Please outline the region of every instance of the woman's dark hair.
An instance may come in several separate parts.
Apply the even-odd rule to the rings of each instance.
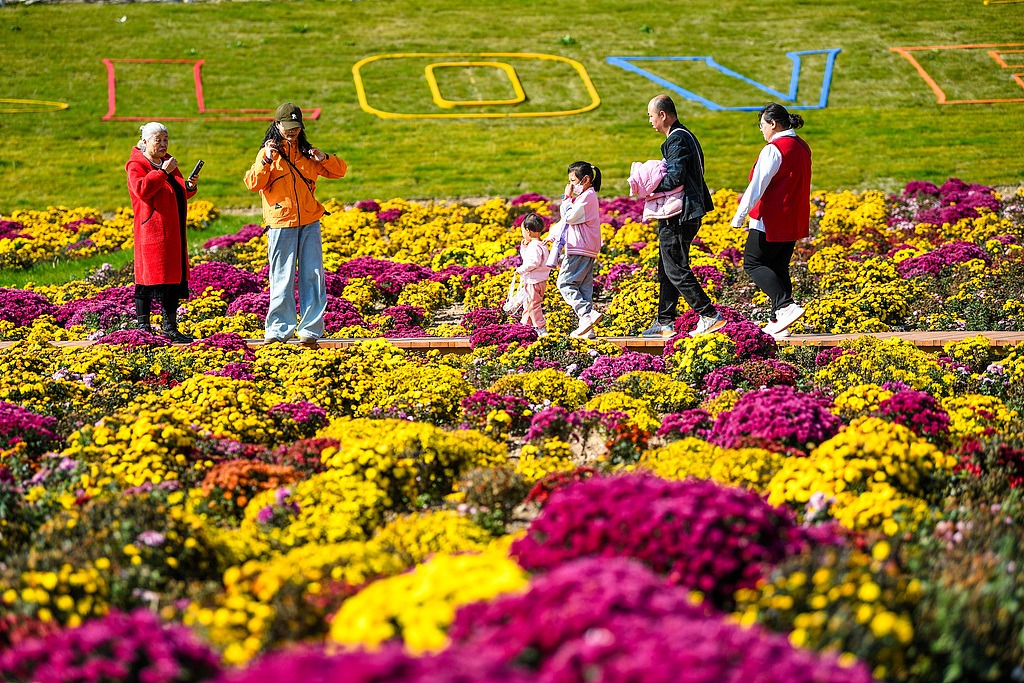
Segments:
[[[540,216],[535,213],[529,213],[523,219],[522,226],[532,233],[543,233],[546,227],[544,220]]]
[[[798,114],[792,114],[782,105],[775,103],[767,103],[759,112],[759,122],[763,119],[768,122],[774,122],[778,124],[782,130],[801,128],[804,124],[804,119]]]
[[[575,175],[577,179],[581,179],[585,177],[590,178],[591,185],[596,192],[601,190],[601,170],[596,166],[584,161],[576,161],[569,165],[567,172]]]
[[[265,146],[268,141],[272,141],[276,144],[284,143],[284,138],[279,131],[277,121],[271,123],[260,146]],[[298,146],[301,153],[305,156],[310,157],[311,155],[312,146],[308,141],[303,127],[300,131],[298,138]]]

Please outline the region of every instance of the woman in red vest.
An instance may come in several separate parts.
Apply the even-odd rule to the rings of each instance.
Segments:
[[[126,165],[127,183],[134,214],[134,242],[135,304],[138,328],[150,331],[152,298],[160,298],[162,305],[162,333],[175,343],[188,343],[195,339],[180,332],[177,325],[177,309],[180,300],[188,297],[188,257],[186,239],[186,203],[197,191],[197,178],[184,178],[174,157],[168,154],[168,133],[166,127],[156,121],[140,127],[141,135]]]
[[[749,184],[740,201],[732,225],[741,228],[749,215],[750,221],[744,256],[744,269],[758,287],[769,296],[772,306],[771,321],[762,329],[777,339],[789,335],[788,327],[803,315],[804,311],[793,299],[789,268],[796,241],[808,237],[810,209],[811,151],[806,142],[794,132],[805,123],[800,115],[790,113],[781,104],[769,103],[759,112],[759,127],[767,144],[762,150],[751,172]]]

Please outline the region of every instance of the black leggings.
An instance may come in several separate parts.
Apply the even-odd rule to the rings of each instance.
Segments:
[[[161,309],[166,320],[175,318],[178,306],[182,298],[182,290],[187,297],[187,285],[177,285],[173,284],[161,285],[145,285],[135,284],[134,297],[136,310],[139,315],[149,315],[152,308],[153,297],[161,300]]]
[[[768,242],[765,233],[759,230],[749,229],[744,255],[744,270],[760,289],[766,293],[771,300],[773,314],[780,309],[794,303],[792,296],[792,283],[789,271],[790,262],[795,246],[795,241],[783,242]]]

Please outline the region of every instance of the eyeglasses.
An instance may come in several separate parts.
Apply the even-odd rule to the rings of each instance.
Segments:
[[[760,120],[758,124],[758,128],[760,129],[764,127],[766,125],[768,125],[768,122],[763,120]]]

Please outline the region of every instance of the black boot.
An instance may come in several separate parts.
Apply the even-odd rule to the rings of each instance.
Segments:
[[[136,318],[133,328],[153,333],[154,331],[151,325],[151,310],[152,302],[150,297],[146,296],[136,295],[134,299]]]
[[[184,334],[179,331],[177,323],[177,312],[178,300],[169,297],[165,297],[162,303],[162,309],[163,317],[161,326],[163,335],[175,343],[186,344],[196,340],[192,337]]]

